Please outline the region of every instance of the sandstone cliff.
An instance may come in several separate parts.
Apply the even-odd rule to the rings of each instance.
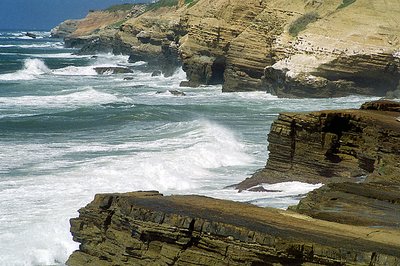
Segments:
[[[358,110],[346,110],[324,111],[305,113],[288,113],[280,114],[277,120],[273,123],[268,137],[270,153],[266,167],[238,185],[238,189],[246,189],[262,183],[273,183],[294,180],[312,183],[353,182],[367,181],[396,183],[400,184],[400,164],[400,123],[397,119],[400,115],[400,102],[379,101],[365,104]]]
[[[317,220],[291,212],[257,207],[251,205],[196,196],[174,196],[164,197],[156,192],[137,192],[133,193],[96,195],[95,200],[80,210],[80,216],[71,220],[71,231],[75,240],[81,243],[79,251],[75,251],[67,261],[68,265],[191,265],[400,265],[400,233],[396,230],[382,228],[378,231],[373,228],[351,226]]]
[[[400,22],[397,17],[400,12],[400,4],[397,0],[362,1],[278,0],[270,1],[256,0],[176,1],[175,6],[161,6],[171,2],[161,0],[158,8],[133,8],[129,18],[120,17],[107,20],[108,15],[96,14],[105,17],[92,28],[86,25],[95,14],[90,14],[66,42],[71,45],[83,45],[82,40],[86,40],[87,45],[83,52],[89,52],[105,50],[132,55],[132,61],[139,60],[159,61],[166,65],[171,64],[175,66],[182,63],[189,80],[186,85],[210,84],[223,83],[223,91],[263,90],[283,97],[327,97],[354,94],[383,95],[397,89],[400,77]],[[120,27],[109,27],[113,24]],[[92,32],[85,31],[90,28]]]

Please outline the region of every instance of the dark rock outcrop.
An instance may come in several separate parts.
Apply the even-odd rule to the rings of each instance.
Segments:
[[[134,72],[130,69],[125,67],[95,67],[94,69],[97,73],[98,74],[121,74],[130,73]]]
[[[352,182],[363,180],[396,183],[400,183],[400,127],[400,123],[396,120],[400,115],[399,111],[400,103],[388,101],[379,101],[364,104],[361,110],[345,110],[323,111],[307,113],[286,113],[280,114],[277,120],[273,123],[268,137],[270,153],[266,167],[238,185],[238,189],[247,189],[263,183],[273,183],[296,180],[311,183]]]
[[[259,207],[251,205],[197,196],[174,196],[164,197],[156,192],[137,192],[121,194],[106,194],[96,195],[95,200],[79,211],[79,217],[71,220],[71,230],[75,241],[80,242],[80,248],[72,254],[67,262],[68,266],[83,265],[237,265],[400,265],[400,232],[382,228],[378,231],[373,228],[351,226],[317,220],[291,212]]]

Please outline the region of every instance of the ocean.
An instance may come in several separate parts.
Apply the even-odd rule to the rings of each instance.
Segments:
[[[281,192],[238,192],[228,186],[239,182],[264,166],[268,157],[267,136],[270,126],[280,112],[346,108],[358,108],[363,102],[377,98],[358,96],[328,99],[282,99],[263,92],[221,93],[221,86],[202,86],[198,88],[180,88],[179,83],[187,78],[181,68],[171,77],[155,76],[142,71],[144,62],[128,63],[128,56],[106,54],[80,56],[75,54],[77,50],[64,48],[62,40],[49,38],[49,32],[34,32],[38,37],[34,39],[25,36],[25,31],[0,31],[0,265],[63,265],[72,251],[78,248],[69,232],[69,219],[78,215],[77,210],[91,201],[96,193],[144,190],[157,190],[165,194],[197,194],[279,208],[286,208],[297,203],[304,194],[320,186],[295,182],[289,182],[264,186]],[[131,68],[134,73],[120,74],[97,74],[93,67],[121,66]],[[174,96],[173,90],[184,92],[185,96]]]

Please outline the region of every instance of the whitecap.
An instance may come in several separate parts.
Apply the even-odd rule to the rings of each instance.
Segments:
[[[52,72],[54,75],[69,76],[90,76],[97,75],[97,73],[93,67],[91,66],[84,66],[80,67],[72,66],[66,66],[68,67],[53,70]]]
[[[60,107],[70,107],[89,106],[95,104],[104,104],[113,102],[130,101],[130,99],[125,97],[120,98],[112,94],[99,91],[90,86],[88,86],[76,91],[71,93],[58,95],[44,96],[31,96],[9,97],[0,97],[0,103],[5,107],[13,108],[12,106],[28,108],[31,107],[51,108]]]
[[[14,73],[4,74],[0,75],[0,80],[6,81],[25,80],[30,80],[35,79],[40,75],[47,73],[50,73],[50,70],[42,60],[38,59],[25,59],[23,69],[19,70]]]

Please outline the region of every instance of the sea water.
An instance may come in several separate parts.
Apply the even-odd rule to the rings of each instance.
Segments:
[[[91,201],[96,193],[144,190],[157,190],[165,194],[197,194],[279,208],[285,208],[296,203],[307,192],[320,186],[295,182],[289,182],[264,186],[277,192],[242,192],[226,187],[239,182],[264,166],[268,157],[267,146],[267,135],[271,124],[280,112],[346,108],[358,108],[362,102],[373,99],[357,96],[329,99],[280,99],[264,92],[222,93],[221,86],[202,86],[198,88],[180,88],[179,83],[187,78],[181,68],[171,77],[156,76],[140,71],[143,62],[129,63],[127,56],[101,54],[94,57],[75,55],[76,50],[64,48],[61,40],[48,38],[49,32],[34,32],[39,38],[31,39],[21,31],[7,32],[3,30],[0,34],[0,265],[62,265],[78,244],[73,242],[69,230],[69,219],[78,215],[77,210]],[[97,75],[95,66],[123,66],[132,68],[134,73],[114,75]],[[181,90],[186,96],[174,96],[170,90]]]

